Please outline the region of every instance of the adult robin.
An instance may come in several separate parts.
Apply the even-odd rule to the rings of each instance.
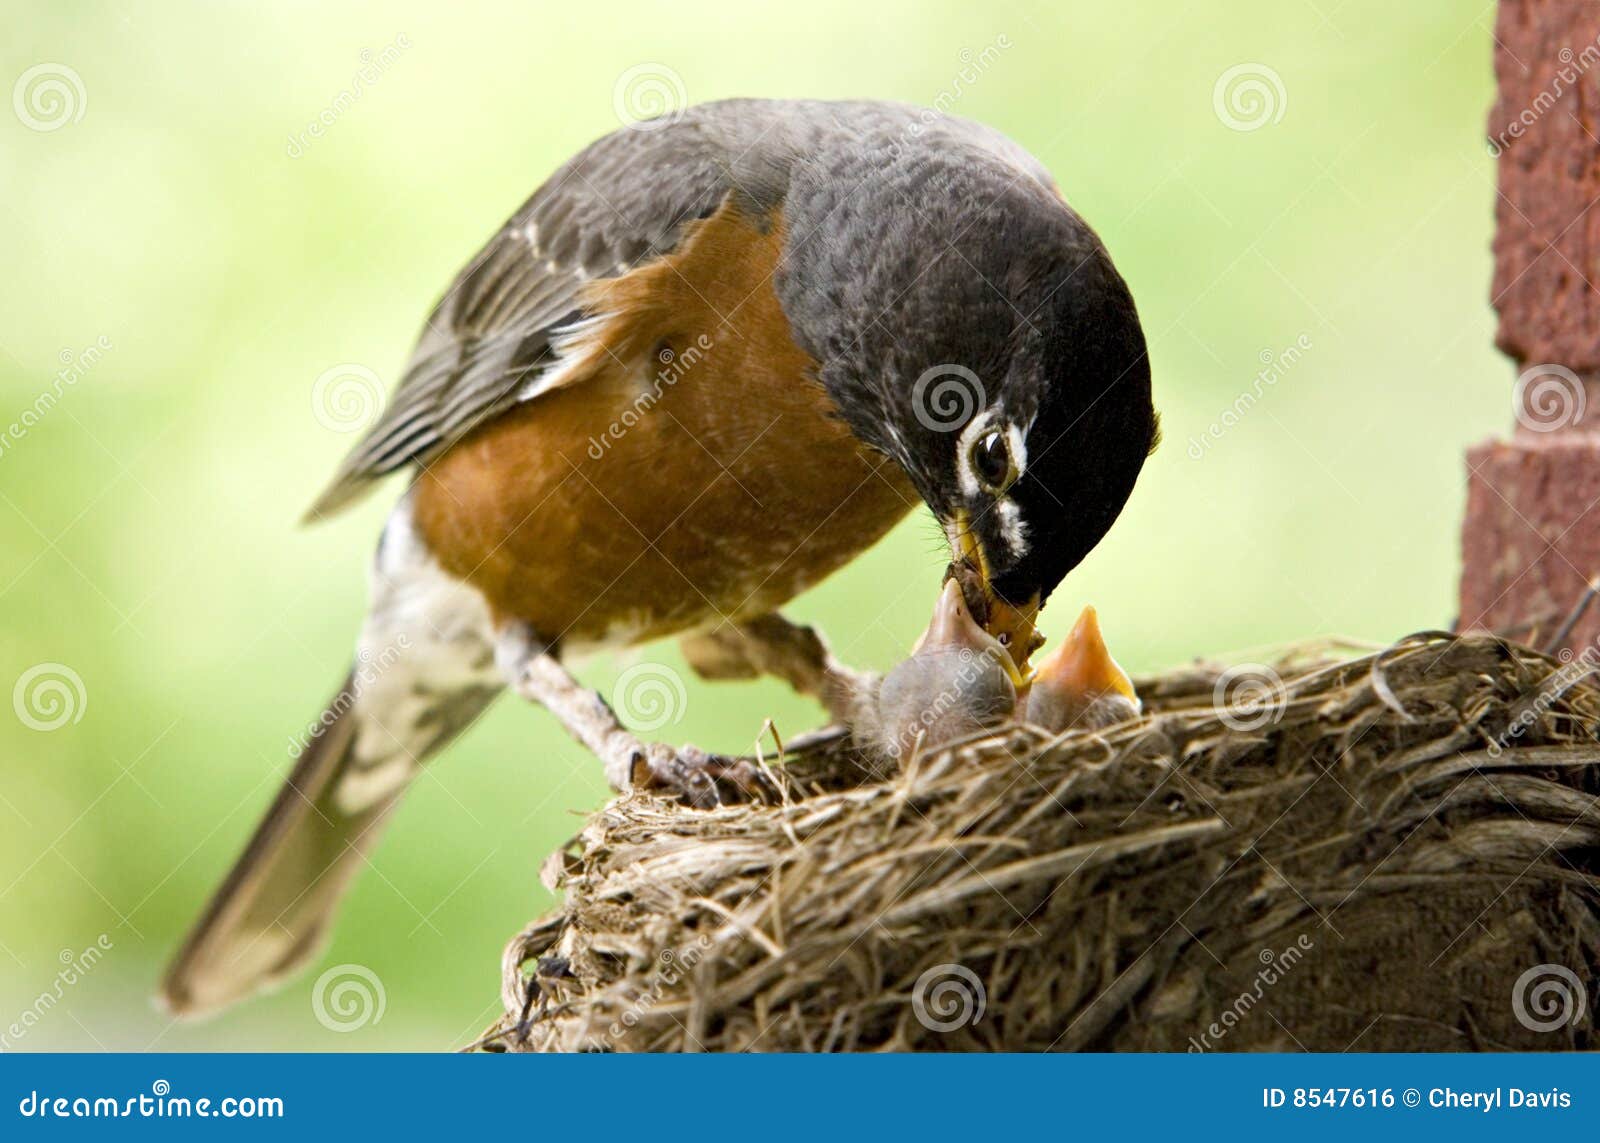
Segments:
[[[1117,517],[1156,438],[1145,343],[1131,294],[1095,233],[1067,205],[1043,167],[1014,142],[978,124],[894,104],[735,100],[615,131],[575,155],[514,214],[458,277],[432,313],[388,406],[310,512],[325,518],[402,469],[413,475],[385,527],[372,568],[370,607],[351,677],[324,711],[276,801],[167,972],[161,995],[180,1014],[219,1008],[293,972],[315,956],[337,903],[418,769],[508,687],[547,708],[602,761],[612,786],[653,785],[711,801],[750,779],[737,763],[639,740],[566,667],[580,653],[680,635],[691,663],[711,677],[772,671],[810,694],[839,695],[844,674],[815,633],[782,620],[776,609],[866,549],[915,506],[926,503],[950,540],[951,570],[978,622],[1005,646],[1019,680],[1034,646],[1037,609]]]

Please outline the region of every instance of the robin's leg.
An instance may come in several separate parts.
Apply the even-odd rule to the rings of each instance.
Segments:
[[[671,791],[700,807],[764,797],[772,792],[764,775],[752,763],[713,755],[688,745],[676,751],[660,743],[645,743],[628,731],[599,693],[581,686],[526,624],[514,623],[503,626],[496,637],[495,660],[510,687],[523,697],[546,707],[561,721],[570,734],[602,760],[609,783],[619,791],[635,786]]]
[[[775,612],[749,620],[723,623],[714,629],[683,638],[680,642],[688,663],[701,677],[712,680],[747,679],[769,674],[790,684],[797,692],[818,699],[835,722],[850,724],[857,709],[858,697],[872,690],[876,676],[850,668],[835,658],[818,632],[813,627],[797,625]]]

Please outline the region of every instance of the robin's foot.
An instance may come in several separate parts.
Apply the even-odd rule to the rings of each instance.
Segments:
[[[611,786],[620,791],[634,786],[678,794],[687,804],[703,807],[755,800],[774,801],[778,791],[771,779],[752,763],[709,754],[689,745],[676,750],[659,743],[644,743],[623,726],[602,696],[577,682],[530,629],[513,623],[502,630],[496,649],[496,659],[509,685],[519,694],[548,708],[575,738],[600,758]]]
[[[776,799],[778,791],[770,777],[758,766],[748,761],[708,753],[690,745],[675,750],[658,743],[640,744],[631,765],[631,785],[676,796],[686,804],[700,808],[747,802],[768,802]]]

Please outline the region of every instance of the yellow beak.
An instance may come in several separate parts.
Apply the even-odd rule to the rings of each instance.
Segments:
[[[1008,671],[1020,695],[1032,681],[1033,677],[1027,666],[1031,656],[1045,641],[1035,628],[1040,604],[1037,595],[1019,607],[998,596],[993,589],[988,561],[970,526],[969,518],[964,511],[958,511],[947,531],[951,542],[953,558],[949,579],[958,583],[969,605],[985,630],[1001,642],[1009,653]]]

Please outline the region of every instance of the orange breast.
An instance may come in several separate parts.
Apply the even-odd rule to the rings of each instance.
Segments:
[[[543,637],[566,646],[638,642],[771,611],[869,546],[920,501],[897,465],[854,439],[812,373],[814,364],[794,343],[770,283],[782,242],[781,223],[762,233],[730,205],[698,225],[675,253],[616,280],[598,283],[587,303],[606,318],[573,353],[566,385],[507,412],[455,445],[418,478],[414,503],[418,531],[445,568],[483,591],[497,619],[526,619]]]

